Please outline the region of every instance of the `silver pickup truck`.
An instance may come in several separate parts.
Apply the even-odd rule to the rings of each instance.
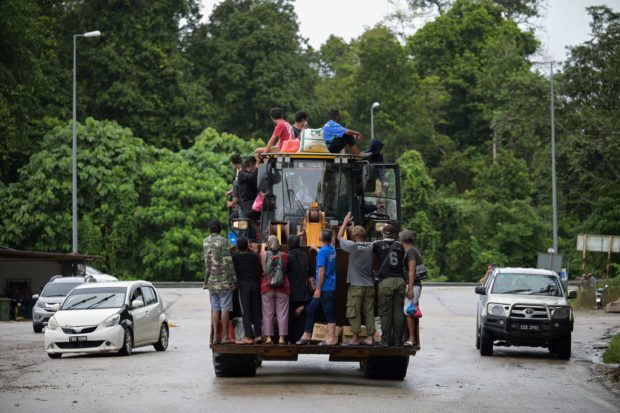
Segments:
[[[556,272],[541,269],[523,268],[495,268],[483,285],[476,287],[475,292],[480,295],[477,307],[476,345],[482,356],[492,356],[494,346],[520,346],[545,347],[562,359],[569,359],[571,355],[571,335],[573,328],[573,312],[566,299],[576,298],[576,291],[567,292]]]

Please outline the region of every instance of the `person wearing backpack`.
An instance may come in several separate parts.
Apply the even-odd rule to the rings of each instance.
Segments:
[[[382,240],[373,242],[373,251],[376,257],[378,265],[377,276],[379,280],[377,299],[378,312],[381,317],[382,335],[380,346],[401,345],[404,330],[405,318],[403,307],[406,289],[403,270],[404,250],[403,245],[395,240],[396,228],[393,224],[386,224],[382,229]]]
[[[263,270],[261,282],[262,308],[263,322],[263,332],[266,337],[264,343],[267,344],[272,344],[272,336],[274,335],[273,320],[275,314],[278,324],[279,344],[286,344],[286,337],[288,333],[288,318],[289,306],[290,284],[286,272],[287,262],[288,258],[286,253],[280,250],[278,238],[274,235],[270,235],[261,253],[261,259]]]

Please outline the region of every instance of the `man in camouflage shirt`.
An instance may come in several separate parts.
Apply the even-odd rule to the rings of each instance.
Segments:
[[[221,343],[227,343],[231,342],[228,333],[228,326],[230,318],[230,314],[233,309],[232,297],[237,281],[229,248],[227,239],[219,234],[222,230],[222,226],[219,221],[213,220],[209,222],[210,235],[204,239],[203,243],[205,258],[205,279],[203,289],[209,289],[212,313],[212,335],[211,339],[212,343],[216,343],[220,342],[219,335],[217,332],[219,323],[221,323]]]

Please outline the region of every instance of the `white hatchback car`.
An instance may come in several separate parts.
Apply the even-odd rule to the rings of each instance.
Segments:
[[[130,355],[134,347],[153,345],[159,352],[167,349],[169,338],[168,318],[165,313],[161,298],[151,283],[143,281],[128,281],[130,282],[89,283],[76,286],[65,299],[60,308],[49,321],[45,333],[45,349],[50,358],[59,358],[65,353],[116,352],[122,355]]]

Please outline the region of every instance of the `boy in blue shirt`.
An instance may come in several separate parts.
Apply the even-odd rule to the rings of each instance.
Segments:
[[[351,152],[359,155],[360,152],[356,145],[356,140],[364,139],[360,132],[352,130],[346,128],[340,124],[341,118],[339,111],[336,109],[331,109],[329,115],[330,119],[322,128],[325,141],[328,148],[331,153],[339,153],[347,146],[351,147]]]
[[[332,238],[332,234],[331,230],[322,230],[320,238],[322,247],[317,251],[316,266],[316,288],[313,297],[306,310],[306,322],[303,336],[295,343],[301,345],[308,344],[310,341],[314,323],[315,313],[320,304],[327,320],[328,332],[326,340],[321,342],[320,345],[337,345],[337,340],[335,336],[336,326],[336,318],[335,305],[336,297],[335,293],[336,289],[336,250],[331,246]]]

